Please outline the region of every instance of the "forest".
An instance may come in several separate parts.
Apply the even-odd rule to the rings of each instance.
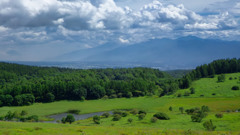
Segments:
[[[192,81],[207,77],[214,77],[215,74],[231,73],[240,72],[240,59],[234,59],[225,59],[217,60],[207,64],[199,66],[181,78],[174,78],[165,72],[149,68],[138,68],[104,69],[75,69],[51,67],[41,67],[21,65],[10,63],[0,62],[0,106],[18,106],[29,105],[38,102],[51,102],[61,100],[87,100],[105,98],[119,98],[124,97],[128,98],[149,95],[155,95],[160,96],[172,94],[179,89],[188,88]]]

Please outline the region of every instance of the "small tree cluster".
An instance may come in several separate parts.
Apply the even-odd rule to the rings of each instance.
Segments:
[[[219,113],[214,115],[216,116],[214,117],[219,118],[223,118],[223,114]]]
[[[226,79],[225,75],[223,74],[222,74],[218,76],[218,82],[224,82]]]
[[[170,118],[167,114],[159,112],[159,113],[154,114],[153,117],[156,117],[157,119],[164,120],[169,120]]]
[[[70,124],[75,121],[75,119],[73,115],[69,114],[68,113],[67,117],[63,117],[61,121],[61,122],[65,124],[65,123],[69,122]]]
[[[112,121],[119,121],[121,119],[121,115],[117,114],[114,114],[113,117]]]
[[[110,113],[106,112],[104,113],[100,116],[107,118],[110,116]]]
[[[211,120],[204,122],[203,125],[204,128],[209,131],[214,131],[216,128],[217,127],[213,125],[212,120]]]
[[[158,119],[159,118],[153,117],[152,117],[150,121],[152,122],[150,123],[156,123]]]
[[[93,120],[95,124],[100,124],[100,118],[101,120],[100,116],[96,115],[94,117],[93,115]]]
[[[239,86],[234,86],[233,85],[232,90],[239,90]]]
[[[193,122],[201,122],[203,118],[205,118],[207,116],[207,112],[209,112],[210,111],[208,107],[209,106],[202,106],[200,110],[200,108],[197,108],[187,109],[186,112],[188,115],[191,115],[191,118]]]

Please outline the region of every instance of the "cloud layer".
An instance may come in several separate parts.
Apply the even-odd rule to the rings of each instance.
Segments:
[[[178,38],[178,37],[191,35],[206,38],[216,38],[228,40],[239,40],[240,33],[240,29],[239,25],[240,21],[240,4],[237,0],[229,1],[230,8],[226,9],[222,8],[219,9],[205,10],[209,12],[202,14],[186,9],[183,4],[175,5],[165,3],[155,0],[151,3],[144,5],[141,9],[137,10],[126,7],[117,6],[114,0],[17,0],[13,2],[10,0],[0,0],[0,49],[4,46],[29,45],[46,45],[58,43],[61,44],[78,44],[79,48],[84,47],[94,47],[108,42],[130,44],[147,40],[154,38]],[[0,57],[3,56],[0,51]]]

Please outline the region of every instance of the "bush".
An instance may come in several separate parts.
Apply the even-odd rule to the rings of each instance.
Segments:
[[[190,92],[191,94],[195,94],[195,88],[190,88]]]
[[[122,111],[118,110],[117,110],[113,111],[114,116],[116,114],[122,115]]]
[[[145,118],[146,114],[142,113],[138,115],[138,119],[141,120]]]
[[[170,119],[168,115],[164,113],[162,113],[160,112],[155,114],[152,116],[162,120],[169,120]]]
[[[226,79],[224,74],[222,74],[218,76],[218,82],[224,82],[225,80]]]
[[[142,110],[139,110],[138,114],[142,114],[142,113],[146,115],[147,114],[146,111]]]
[[[199,122],[200,123],[204,117],[205,118],[207,115],[208,114],[202,111],[199,111],[195,113],[191,116],[192,122]]]
[[[133,96],[132,92],[128,92],[126,95],[126,98],[131,98]]]
[[[121,116],[124,117],[128,116],[128,113],[126,112],[122,112]]]
[[[178,92],[177,97],[181,97],[182,95],[183,94],[179,93]]]
[[[217,113],[219,114],[215,114],[215,117],[218,118],[223,118],[223,114]]]
[[[34,115],[27,117],[27,120],[38,122],[39,119],[37,115]]]
[[[233,85],[232,90],[239,90],[239,86],[234,86]]]
[[[61,120],[61,121],[64,125],[66,122],[66,118],[64,116]]]
[[[71,109],[67,111],[67,113],[78,114],[82,111],[81,110],[75,109]]]
[[[212,93],[213,96],[217,95],[215,94],[217,93]]]
[[[96,115],[92,117],[94,118],[93,119],[94,123],[99,124],[100,124],[100,116]]]
[[[153,117],[152,117],[150,121],[152,122],[150,123],[156,123],[158,119],[159,118]]]
[[[23,110],[22,110],[20,114],[20,116],[24,116],[28,114],[27,111]]]
[[[202,111],[205,112],[209,112],[210,110],[208,106],[203,105],[201,108]]]
[[[68,114],[66,118],[64,116],[61,121],[63,123],[69,122],[70,124],[75,121],[75,119],[73,115],[69,114]]]
[[[229,80],[233,80],[232,76],[231,78],[230,76]]]
[[[184,109],[183,107],[179,107],[179,110],[183,115]]]
[[[170,105],[169,110],[170,111],[174,110],[173,109]]]
[[[132,117],[131,119],[130,117],[128,120],[129,123],[132,123],[133,121]]]
[[[117,114],[114,114],[113,117],[113,119],[111,120],[115,121],[119,121],[121,119],[121,115]]]
[[[217,127],[213,125],[212,120],[211,120],[204,122],[203,125],[204,128],[209,131],[214,131],[216,128]]]
[[[196,107],[196,108],[187,109],[185,112],[189,115],[191,115],[201,110],[199,109],[201,108]]]
[[[129,112],[134,115],[138,114],[139,111],[137,109],[133,109]]]
[[[102,116],[104,117],[107,118],[111,115],[107,112],[106,112],[101,115]]]

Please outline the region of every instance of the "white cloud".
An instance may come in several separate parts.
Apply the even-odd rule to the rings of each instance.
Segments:
[[[83,48],[94,47],[108,42],[117,43],[121,42],[122,43],[130,44],[138,42],[142,42],[154,38],[177,38],[186,35],[192,35],[200,37],[223,38],[223,39],[240,40],[236,35],[239,35],[240,24],[240,19],[239,15],[240,11],[240,4],[238,0],[234,0],[226,2],[218,3],[220,6],[213,5],[218,8],[213,10],[214,14],[207,13],[202,15],[190,10],[183,5],[175,5],[166,1],[161,3],[160,0],[155,0],[139,9],[131,9],[132,5],[119,7],[114,0],[17,0],[13,2],[10,0],[0,0],[0,39],[1,45],[49,44],[59,40],[62,44],[66,43],[66,47],[77,44]],[[219,8],[225,5],[227,5],[227,8]],[[184,4],[188,0],[182,0]],[[217,0],[211,0],[212,2]],[[210,10],[205,10],[209,12]]]
[[[129,43],[129,40],[125,39],[122,38],[124,37],[119,37],[119,41],[122,43]]]

